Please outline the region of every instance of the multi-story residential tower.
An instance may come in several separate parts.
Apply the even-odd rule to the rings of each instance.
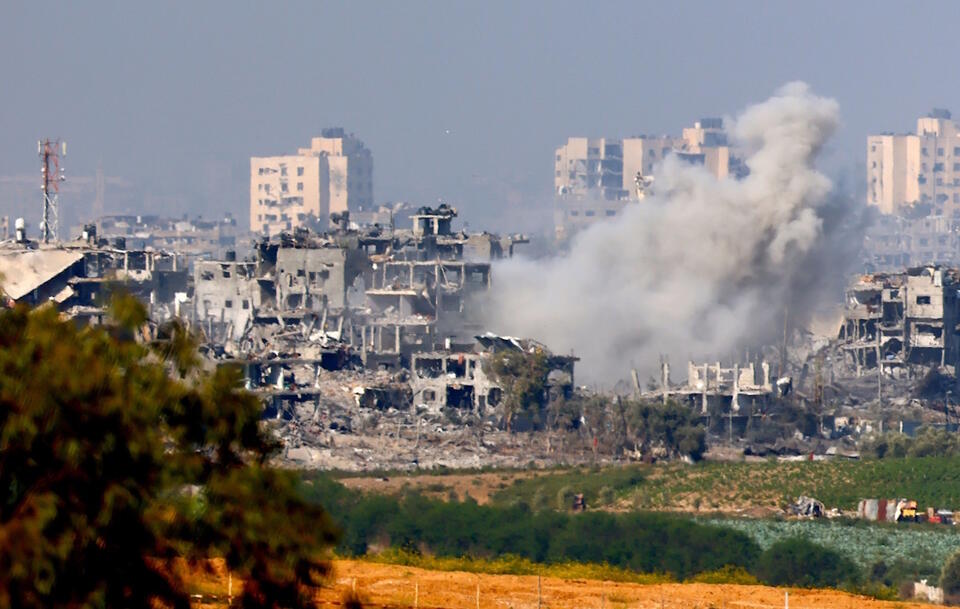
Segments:
[[[303,226],[326,228],[331,214],[372,207],[373,201],[372,175],[373,171],[372,155],[359,139],[338,128],[324,130],[320,137],[312,138],[310,148],[300,148],[297,155],[251,157],[250,204],[250,220],[251,230],[271,235]]]
[[[867,203],[877,207],[883,214],[893,214],[919,203],[928,206],[932,215],[945,217],[953,221],[960,221],[960,130],[947,110],[935,109],[926,116],[918,118],[916,133],[871,135],[867,139]]]

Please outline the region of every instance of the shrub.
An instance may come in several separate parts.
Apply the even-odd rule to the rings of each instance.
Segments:
[[[943,590],[945,599],[954,602],[960,598],[960,550],[949,558],[944,565],[940,578],[940,586]]]
[[[813,543],[803,538],[795,537],[776,542],[761,555],[755,569],[756,576],[764,583],[780,586],[817,587],[836,587],[846,583],[856,583],[859,578],[856,566],[848,559],[836,552]]]
[[[696,583],[719,584],[758,585],[760,582],[755,575],[748,572],[745,568],[728,565],[718,569],[697,574],[686,581]]]
[[[571,509],[574,498],[576,494],[572,487],[568,486],[564,486],[557,492],[557,510],[562,511],[567,511]]]
[[[607,506],[612,504],[615,502],[616,496],[615,491],[609,486],[602,486],[597,493],[597,503],[600,505]]]

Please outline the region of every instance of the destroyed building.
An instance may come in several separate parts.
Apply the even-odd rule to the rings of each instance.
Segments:
[[[111,242],[97,237],[95,228],[90,224],[79,239],[54,245],[42,244],[30,240],[18,231],[17,239],[0,242],[0,273],[4,293],[9,301],[34,306],[50,302],[74,318],[96,321],[102,317],[107,296],[115,286],[121,286],[146,304],[151,320],[163,321],[181,314],[180,305],[187,301],[188,277],[182,258],[178,254],[150,249],[129,249],[122,237]]]
[[[760,362],[758,367],[754,362],[743,365],[736,364],[729,368],[722,367],[721,362],[697,364],[691,361],[687,365],[687,381],[682,384],[675,384],[671,382],[669,365],[666,361],[661,364],[661,376],[659,388],[646,392],[646,396],[651,398],[658,397],[664,401],[675,399],[688,405],[706,415],[712,412],[739,412],[742,406],[750,406],[751,411],[774,394],[775,390],[770,375],[770,365],[765,361]],[[635,389],[642,394],[638,378],[634,372]]]
[[[888,215],[878,217],[867,230],[864,238],[862,255],[864,271],[869,273],[882,272],[897,272],[903,269],[922,265],[939,264],[945,266],[960,266],[960,230],[957,220],[943,216],[930,216],[913,218]]]
[[[839,333],[842,348],[859,375],[864,368],[878,369],[883,373],[910,375],[912,366],[945,366],[955,370],[958,356],[958,286],[960,282],[960,271],[937,266],[914,267],[899,273],[878,273],[862,276],[847,290],[843,320]]]
[[[514,351],[528,353],[537,351],[548,352],[544,346],[534,341],[488,334],[476,336],[474,344],[457,345],[448,340],[443,350],[418,353],[413,355],[411,367],[411,386],[415,403],[436,409],[447,407],[467,410],[482,415],[499,406],[503,398],[503,389],[489,369],[490,358],[501,351]],[[548,373],[545,401],[571,397],[574,389],[574,369],[575,357],[550,354],[547,359]]]
[[[772,395],[774,390],[771,382],[769,364],[765,361],[760,364],[759,371],[753,363],[725,368],[719,363],[698,365],[688,361],[688,378],[686,384],[678,387],[664,389],[664,395],[680,397],[689,402],[698,402],[702,414],[708,414],[711,403],[725,410],[739,411],[742,402],[750,401],[751,405],[756,405],[756,398],[764,398]]]
[[[134,249],[176,252],[184,259],[189,267],[195,259],[213,259],[222,258],[228,250],[236,250],[241,243],[237,240],[241,233],[236,220],[228,213],[223,218],[217,219],[190,218],[185,215],[180,218],[172,218],[155,215],[144,215],[120,214],[103,216],[94,221],[97,235],[111,242],[121,237],[129,248]],[[80,235],[86,227],[76,227],[70,230],[72,235]]]
[[[488,338],[473,340],[482,331],[476,297],[491,288],[491,261],[513,254],[515,245],[527,242],[524,236],[501,237],[487,233],[468,233],[452,228],[457,210],[445,204],[435,208],[422,207],[411,216],[412,229],[374,227],[356,228],[345,213],[333,218],[337,228],[321,235],[302,229],[257,241],[250,258],[239,262],[231,252],[223,260],[199,261],[194,267],[193,324],[203,332],[210,347],[220,360],[243,364],[249,388],[260,392],[278,415],[303,402],[319,404],[324,376],[348,367],[362,377],[365,370],[389,375],[356,385],[357,405],[379,404],[395,399],[441,407],[458,407],[479,410],[500,404],[501,389],[482,371],[482,361],[496,350]],[[572,391],[573,358],[559,358],[556,391]],[[436,378],[427,375],[428,361],[440,361]],[[403,379],[420,367],[421,372],[398,384],[390,375]],[[458,347],[451,357],[451,345],[466,345],[472,348]]]
[[[375,368],[381,365],[392,368],[409,365],[409,354],[416,350],[432,349],[453,333],[468,337],[478,330],[472,297],[491,286],[490,261],[512,254],[514,244],[526,242],[524,237],[501,238],[487,233],[473,234],[453,231],[451,224],[457,210],[442,204],[439,208],[421,208],[413,217],[414,229],[349,228],[348,215],[339,230],[319,235],[302,229],[257,242],[252,260],[238,263],[232,254],[226,260],[201,262],[195,267],[194,321],[208,332],[208,339],[225,343],[226,351],[238,353],[259,348],[247,341],[254,333],[264,337],[259,319],[273,324],[278,317],[321,318],[323,331],[336,327],[337,338],[353,347],[363,362]]]

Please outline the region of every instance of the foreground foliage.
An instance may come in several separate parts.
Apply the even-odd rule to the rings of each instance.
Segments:
[[[307,606],[307,587],[318,583],[326,568],[321,551],[334,541],[330,520],[319,504],[303,502],[294,476],[269,468],[265,462],[278,446],[259,428],[260,403],[241,389],[238,370],[222,368],[208,374],[198,370],[193,343],[182,329],[174,326],[151,348],[132,340],[147,316],[134,299],[116,299],[111,312],[116,325],[79,329],[49,308],[0,311],[0,579],[0,607],[189,607],[189,599],[174,567],[177,559],[197,564],[212,556],[223,556],[228,567],[245,582],[236,602],[245,607]]]

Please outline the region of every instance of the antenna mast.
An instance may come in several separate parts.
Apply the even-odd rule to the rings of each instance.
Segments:
[[[38,142],[38,154],[41,160],[43,204],[42,210],[41,237],[43,243],[48,243],[52,240],[59,241],[59,182],[65,181],[64,170],[60,166],[60,158],[66,155],[66,141],[45,139]]]

